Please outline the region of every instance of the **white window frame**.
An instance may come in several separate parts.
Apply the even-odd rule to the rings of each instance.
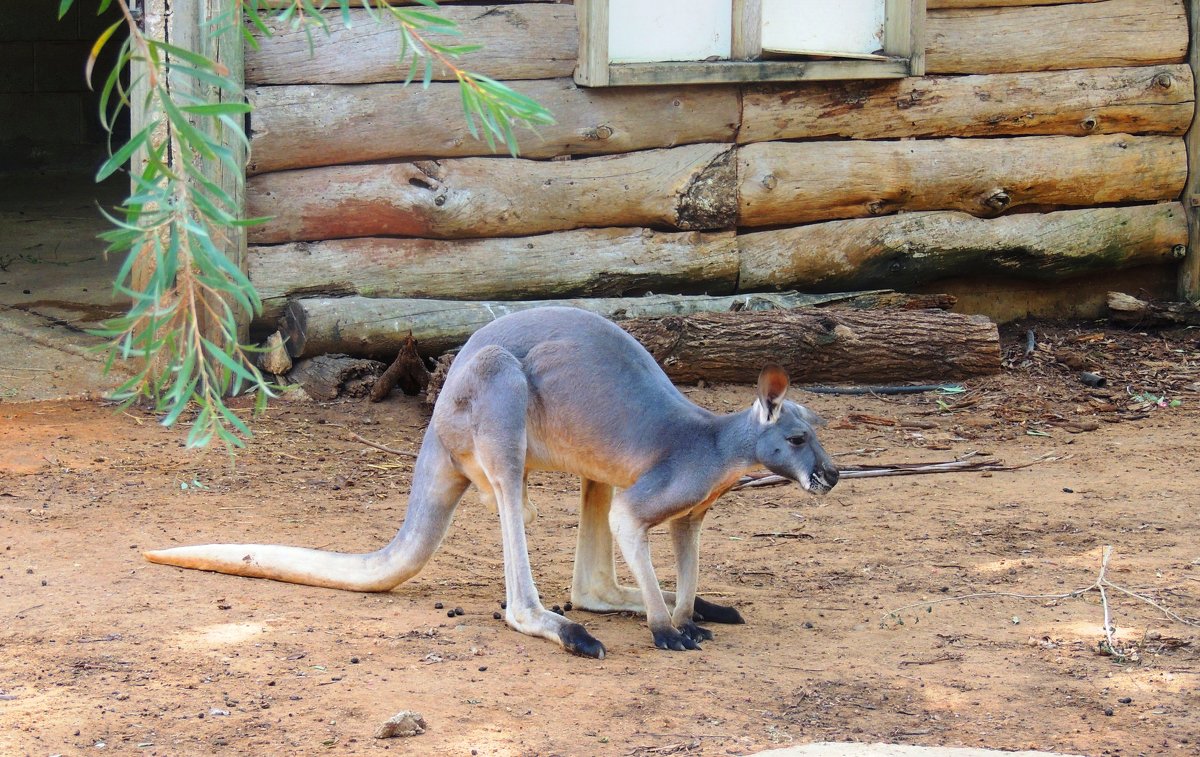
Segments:
[[[574,79],[579,85],[593,87],[638,86],[677,84],[726,83],[862,79],[889,79],[925,75],[924,26],[926,0],[885,0],[884,60],[798,58],[761,60],[761,0],[733,0],[732,60],[637,63],[611,63],[608,52],[609,26],[609,0],[574,0],[580,31],[578,63]]]

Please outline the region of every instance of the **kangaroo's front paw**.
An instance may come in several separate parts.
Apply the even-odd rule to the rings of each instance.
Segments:
[[[697,644],[702,641],[712,640],[714,637],[711,631],[698,625],[691,621],[686,621],[678,626],[678,630],[687,637]]]
[[[694,619],[706,622],[729,624],[744,624],[745,620],[735,607],[716,604],[697,596],[694,601]]]
[[[679,651],[692,650],[699,650],[700,646],[688,635],[671,626],[660,629],[651,629],[655,645],[659,649]]]
[[[559,637],[564,649],[576,655],[598,659],[603,659],[606,651],[604,645],[594,637],[590,635],[580,623],[569,623],[562,626],[559,630]]]

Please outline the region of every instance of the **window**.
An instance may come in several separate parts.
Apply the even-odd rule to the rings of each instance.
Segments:
[[[926,0],[664,0],[575,0],[580,26],[580,54],[575,80],[583,86],[617,86],[730,82],[892,78],[923,75],[924,62],[922,34]]]

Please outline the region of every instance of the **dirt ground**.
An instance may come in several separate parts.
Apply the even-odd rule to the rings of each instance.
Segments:
[[[140,549],[209,541],[272,541],[350,551],[370,551],[390,539],[403,516],[411,462],[352,441],[347,432],[413,451],[430,411],[416,399],[277,404],[255,424],[256,438],[233,462],[221,450],[186,451],[179,430],[162,429],[149,415],[88,403],[0,404],[0,754],[358,754],[392,750],[414,754],[557,755],[743,754],[793,743],[838,740],[1056,750],[1086,755],[1191,755],[1200,752],[1200,643],[1197,628],[1167,617],[1200,618],[1200,441],[1200,331],[1157,335],[1038,324],[1036,351],[1026,356],[1023,328],[1007,334],[1005,373],[966,384],[966,392],[887,398],[794,394],[829,418],[824,444],[845,464],[939,461],[982,451],[1020,470],[845,480],[825,497],[810,497],[794,486],[733,491],[712,509],[702,545],[702,595],[740,607],[747,625],[712,627],[717,637],[698,652],[659,652],[640,617],[567,611],[608,645],[604,661],[571,657],[550,643],[515,634],[492,616],[504,594],[497,519],[469,494],[442,549],[418,577],[388,594],[356,594],[174,569],[143,562]],[[566,603],[574,548],[577,483],[561,475],[538,475],[531,494],[541,513],[529,530],[534,571],[546,605]],[[1076,598],[957,597],[974,593],[1065,594],[1095,583],[1106,544],[1114,548],[1107,579],[1155,601],[1158,607],[1109,589],[1118,656],[1100,654],[1104,610],[1095,590]],[[428,732],[409,739],[377,740],[371,735],[384,720],[406,708],[423,714]],[[716,410],[741,409],[749,387],[688,388],[691,398]],[[674,582],[666,536],[654,544],[661,578]],[[1109,386],[1090,390],[1076,379],[1080,368],[1100,368]]]

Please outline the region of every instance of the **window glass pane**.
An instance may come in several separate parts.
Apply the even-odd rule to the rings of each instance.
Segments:
[[[867,57],[880,54],[884,46],[885,0],[762,0],[762,46],[764,51],[800,54],[825,54],[855,57]]]
[[[706,60],[711,57],[729,59],[731,50],[732,8],[731,0],[609,0],[609,60],[614,63]]]

